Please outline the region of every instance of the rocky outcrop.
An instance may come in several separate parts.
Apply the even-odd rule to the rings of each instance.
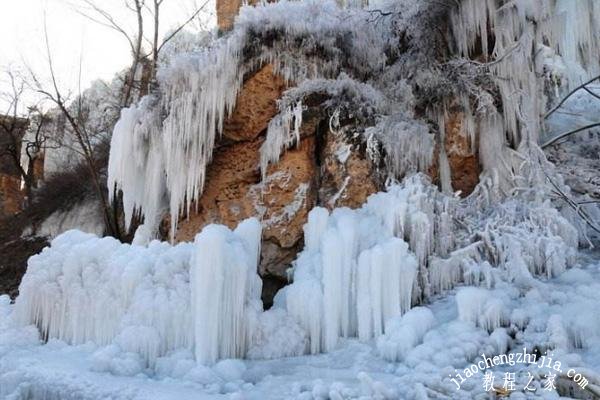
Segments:
[[[217,21],[217,25],[220,31],[225,31],[230,30],[234,22],[240,8],[244,2],[243,0],[216,0]],[[251,5],[259,3],[260,0],[246,0],[246,3]]]
[[[349,143],[338,134],[328,131],[324,139],[324,145],[320,155],[321,162],[319,196],[322,205],[328,208],[343,207],[358,208],[367,200],[368,196],[378,191],[379,184],[373,173],[371,164],[364,156],[358,144]]]
[[[286,89],[286,85],[283,79],[274,73],[272,65],[268,64],[247,79],[241,92],[238,97],[236,107],[229,119],[225,122],[223,134],[224,137],[233,141],[245,141],[254,139],[264,132],[273,116],[277,113],[277,109],[276,100],[280,98],[282,93]]]
[[[21,188],[21,181],[20,176],[12,176],[14,175],[0,173],[0,217],[7,217],[15,214],[21,210],[24,199],[24,194]]]
[[[477,151],[471,148],[470,139],[463,125],[464,121],[463,115],[460,110],[456,109],[451,111],[445,122],[446,139],[444,144],[450,168],[451,180],[453,191],[461,191],[461,196],[465,196],[470,194],[478,183],[481,171],[481,167]]]

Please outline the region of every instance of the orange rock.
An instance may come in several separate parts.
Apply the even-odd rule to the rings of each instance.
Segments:
[[[229,119],[225,122],[223,136],[234,141],[252,140],[259,136],[268,126],[269,121],[277,112],[277,106],[276,101],[281,95],[286,88],[284,80],[273,72],[273,65],[267,64],[246,81],[242,90],[238,97],[235,109]]]
[[[344,207],[357,208],[366,202],[368,196],[378,191],[376,181],[369,161],[365,159],[356,145],[349,144],[343,139],[332,132],[328,132],[326,136],[323,151],[320,157],[322,161],[321,170],[321,181],[319,191],[319,196],[324,206],[330,209],[337,207]]]

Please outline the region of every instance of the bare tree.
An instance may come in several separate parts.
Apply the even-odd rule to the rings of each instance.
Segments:
[[[89,130],[82,103],[81,91],[75,103],[69,104],[69,97],[63,93],[58,84],[52,56],[46,24],[44,23],[44,33],[46,53],[48,64],[48,70],[50,78],[50,88],[46,87],[30,67],[29,70],[34,88],[38,93],[55,105],[65,119],[68,131],[71,135],[87,169],[94,189],[101,204],[104,222],[107,233],[117,238],[121,236],[117,219],[107,198],[107,192],[100,173],[101,166],[96,151],[94,137],[97,133]]]
[[[8,89],[0,95],[7,104],[7,107],[0,119],[0,134],[2,138],[0,142],[0,157],[9,160],[14,170],[20,175],[23,185],[27,202],[31,202],[33,189],[37,187],[35,165],[43,155],[43,150],[47,145],[47,136],[44,129],[48,121],[48,117],[36,106],[28,107],[26,115],[20,115],[21,102],[27,85],[25,79],[17,72],[9,68],[4,72],[8,79]],[[22,158],[25,158],[25,167],[22,162]],[[29,134],[25,133],[29,128]]]
[[[127,28],[105,9],[101,7],[93,0],[82,0],[88,8],[75,7],[77,12],[87,18],[119,33],[125,38],[130,48],[132,59],[132,63],[125,82],[121,107],[129,106],[133,98],[133,92],[136,87],[143,93],[152,89],[156,84],[156,72],[160,53],[164,46],[189,24],[196,19],[208,4],[208,0],[197,6],[186,20],[174,29],[161,41],[159,33],[160,29],[161,9],[166,0],[122,0],[124,7],[129,11],[134,13],[136,20],[136,32],[130,32]],[[149,60],[149,73],[143,78],[144,82],[136,82],[136,77],[140,65]],[[145,22],[148,18],[152,24],[151,39],[145,37]],[[151,47],[150,51],[146,53],[142,44],[145,40]],[[148,5],[146,1],[150,1],[153,3]]]

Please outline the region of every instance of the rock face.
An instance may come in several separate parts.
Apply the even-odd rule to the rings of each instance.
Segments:
[[[242,0],[216,0],[217,22],[218,27],[220,31],[225,31],[230,30],[232,26],[240,8],[244,1]],[[260,2],[260,0],[246,0],[246,4],[252,5],[256,4]]]
[[[0,173],[0,217],[7,217],[13,215],[22,209],[22,205],[24,198],[23,193],[20,188],[21,186],[21,182],[20,177],[17,177],[7,174]]]
[[[380,186],[375,179],[370,162],[364,156],[357,144],[348,143],[336,133],[328,131],[324,140],[324,144],[321,154],[321,168],[319,194],[319,198],[324,206],[330,209],[337,207],[343,207],[358,208],[367,200],[368,196],[378,191]]]
[[[462,196],[466,196],[472,192],[479,181],[479,176],[481,172],[481,167],[477,152],[471,148],[470,140],[463,126],[463,114],[458,110],[450,110],[451,111],[445,122],[446,139],[444,144],[450,167],[452,188],[456,191],[460,191]]]

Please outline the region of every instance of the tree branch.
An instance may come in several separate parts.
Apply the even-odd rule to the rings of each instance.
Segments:
[[[555,112],[574,94],[578,91],[584,88],[591,83],[592,83],[597,80],[600,79],[600,75],[599,75],[582,84],[575,88],[564,97],[563,98],[558,104],[545,114],[544,119],[547,119]]]
[[[596,127],[600,126],[600,122],[590,124],[561,134],[547,141],[541,145],[541,148],[545,148],[570,135],[586,130]]]

